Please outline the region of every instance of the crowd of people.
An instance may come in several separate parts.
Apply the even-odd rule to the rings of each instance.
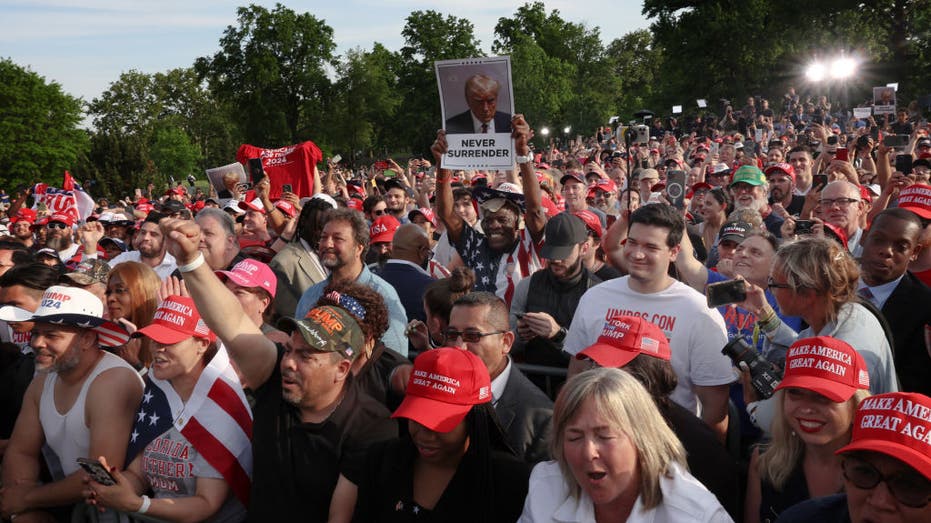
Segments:
[[[592,136],[533,150],[534,132],[521,114],[509,122],[518,163],[509,171],[446,170],[446,131],[438,131],[430,160],[414,157],[403,167],[393,159],[359,172],[330,161],[317,175],[315,195],[270,197],[270,179],[213,196],[175,184],[159,195],[152,186],[112,203],[101,199],[93,214],[80,221],[30,200],[29,190],[11,195],[0,224],[0,515],[9,521],[452,521],[551,522],[666,521],[930,521],[931,509],[931,126],[905,108],[889,119],[837,117],[825,100],[803,102],[791,91],[779,115],[755,97],[718,120],[648,121],[648,137],[604,127]],[[712,298],[722,285],[733,290],[724,301]],[[892,135],[906,135],[905,146],[890,146]]]

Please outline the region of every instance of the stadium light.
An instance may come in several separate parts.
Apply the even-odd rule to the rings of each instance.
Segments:
[[[570,133],[571,129],[570,125],[563,128],[563,130],[564,134],[568,135]]]
[[[548,136],[550,132],[549,128],[548,127],[545,127],[541,128],[540,132],[542,136]]]
[[[826,74],[826,68],[822,63],[818,62],[814,62],[807,67],[805,74],[809,81],[814,82],[820,82],[825,78]]]
[[[857,60],[851,57],[844,56],[840,56],[821,61],[815,61],[808,65],[805,71],[806,78],[811,82],[816,83],[828,80],[844,80],[848,79],[854,75],[858,64]]]
[[[847,57],[841,57],[831,61],[830,72],[830,76],[835,79],[845,79],[853,76],[857,64],[854,59]]]

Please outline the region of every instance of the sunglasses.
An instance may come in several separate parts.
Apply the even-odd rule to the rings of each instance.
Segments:
[[[772,288],[789,289],[792,287],[787,283],[777,283],[771,276],[767,281],[767,288],[774,289]]]
[[[68,226],[64,223],[60,222],[51,222],[46,225],[48,229],[64,229]]]
[[[508,331],[501,330],[485,333],[475,330],[459,331],[449,327],[445,332],[446,340],[448,342],[455,341],[461,337],[466,343],[475,343],[480,342],[483,337],[497,334],[501,334]]]
[[[923,508],[931,501],[931,482],[916,472],[910,471],[904,471],[885,476],[873,465],[865,461],[855,458],[846,458],[842,464],[843,474],[846,480],[850,482],[859,489],[870,490],[876,487],[881,482],[885,482],[889,491],[897,501],[903,505],[914,508]]]
[[[375,216],[380,216],[384,215],[386,211],[384,210],[374,210],[370,213]]]

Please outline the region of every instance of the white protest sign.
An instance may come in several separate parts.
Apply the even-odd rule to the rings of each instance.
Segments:
[[[858,119],[862,119],[869,118],[872,113],[872,107],[857,107],[853,109],[854,117]]]
[[[696,101],[699,108],[705,108],[707,107],[707,103],[706,99],[697,99]]]
[[[681,114],[682,112],[682,105],[675,105],[673,106],[672,107],[672,113],[675,114]]]
[[[514,110],[510,58],[505,56],[438,61],[435,65],[441,103],[442,118],[449,148],[442,161],[444,169],[513,169],[515,158],[514,146],[511,137],[511,120]]]

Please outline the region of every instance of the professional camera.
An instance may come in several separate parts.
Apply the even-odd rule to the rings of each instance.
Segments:
[[[194,187],[195,185],[196,179],[194,175],[188,175],[187,180],[190,186]]]
[[[766,399],[772,396],[776,387],[783,377],[781,371],[763,357],[741,337],[737,337],[724,346],[722,353],[730,358],[737,367],[741,361],[747,364],[751,377],[751,384],[761,399]]]

